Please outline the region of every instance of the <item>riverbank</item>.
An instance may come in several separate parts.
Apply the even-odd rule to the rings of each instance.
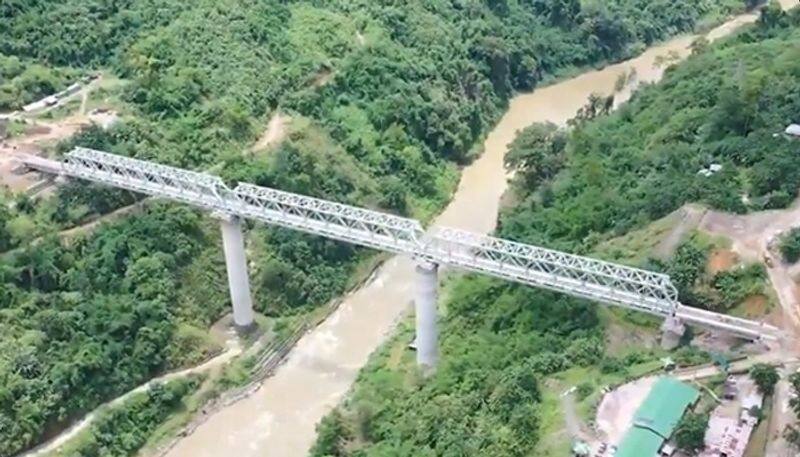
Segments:
[[[250,397],[221,411],[178,444],[169,455],[213,456],[222,454],[261,455],[266,449],[275,455],[305,455],[315,438],[315,424],[342,400],[370,355],[392,332],[412,301],[414,266],[412,260],[395,257],[382,266],[373,281],[347,298],[328,320],[302,338],[288,356],[287,362]],[[686,36],[665,43],[647,51],[639,57],[516,97],[510,102],[508,110],[485,140],[483,155],[463,170],[460,183],[452,201],[434,222],[482,233],[491,232],[495,227],[500,199],[506,189],[507,175],[502,162],[508,145],[519,130],[533,123],[547,121],[562,125],[583,105],[592,93],[611,94],[619,76],[635,69],[640,82],[656,81],[661,75],[664,68],[653,66],[658,58],[672,52],[684,57],[690,53],[689,46],[695,37]],[[729,32],[730,26],[725,25],[711,32],[711,39]],[[755,21],[754,14],[734,18],[737,24]]]

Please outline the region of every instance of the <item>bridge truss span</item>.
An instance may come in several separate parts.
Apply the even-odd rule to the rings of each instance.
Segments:
[[[78,147],[66,154],[62,167],[65,174],[71,176],[148,195],[176,200],[195,206],[224,212],[230,202],[227,200],[230,190],[219,177],[204,173],[190,171],[179,168],[167,166],[90,149]]]
[[[621,306],[662,316],[669,316],[675,313],[678,303],[677,293],[668,276],[657,273],[557,251],[451,228],[435,227],[426,239],[425,253],[430,261],[452,265],[460,268],[606,303]]]
[[[667,275],[451,228],[435,227],[426,233],[419,221],[385,213],[245,183],[230,189],[219,176],[181,169],[85,148],[75,148],[60,162],[32,156],[20,156],[26,166],[47,173],[57,173],[148,195],[179,201],[226,216],[228,232],[243,257],[239,219],[249,219],[372,248],[415,257],[436,264],[442,264],[571,295],[729,332],[749,338],[777,339],[782,334],[773,326],[680,305],[675,287]]]
[[[320,235],[337,240],[397,253],[410,253],[415,250],[423,230],[418,221],[388,214],[310,197],[244,183],[231,190],[219,177],[205,173],[200,173],[85,148],[76,148],[67,154],[61,168],[68,175],[157,197],[167,198],[232,216],[257,220],[270,224]],[[29,164],[44,170],[46,164],[36,162]]]
[[[339,240],[373,248],[401,254],[414,252],[424,231],[420,223],[416,220],[277,190],[244,183],[239,185],[232,191],[239,204],[237,211],[240,215],[270,224],[283,226]]]

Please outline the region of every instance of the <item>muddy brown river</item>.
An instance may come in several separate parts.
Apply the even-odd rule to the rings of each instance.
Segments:
[[[293,457],[306,455],[314,441],[316,424],[343,399],[369,356],[392,332],[396,324],[410,308],[413,288],[413,262],[408,258],[396,257],[385,263],[367,285],[348,296],[337,310],[321,325],[303,337],[289,355],[286,363],[251,396],[216,413],[193,433],[180,441],[167,455],[171,457]],[[637,58],[597,71],[591,71],[574,78],[515,97],[511,102],[508,110],[485,141],[483,155],[463,171],[459,186],[450,203],[434,223],[485,233],[494,229],[501,197],[507,186],[507,175],[503,165],[503,157],[516,132],[533,123],[547,121],[563,124],[574,115],[592,93],[611,93],[620,74],[635,68],[638,82],[653,81],[661,77],[662,69],[655,66],[657,57],[670,54],[686,57],[693,37],[678,38],[650,49]],[[755,20],[755,15],[743,15],[710,32],[710,39],[723,36],[742,24]],[[627,89],[619,96],[624,99],[631,90]]]

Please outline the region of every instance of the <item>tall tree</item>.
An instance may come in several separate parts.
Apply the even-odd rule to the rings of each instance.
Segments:
[[[749,374],[757,386],[760,392],[764,395],[771,395],[774,391],[776,385],[780,379],[780,376],[775,366],[768,364],[759,363],[755,365],[750,369]]]

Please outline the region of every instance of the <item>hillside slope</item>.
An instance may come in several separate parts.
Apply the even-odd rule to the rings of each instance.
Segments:
[[[611,2],[545,1],[435,1],[389,2],[241,0],[159,1],[11,0],[0,4],[0,54],[51,68],[104,69],[127,81],[115,95],[131,115],[109,131],[91,128],[57,149],[80,145],[196,169],[218,168],[227,179],[240,179],[322,197],[426,217],[440,208],[454,185],[457,165],[469,159],[477,142],[501,112],[511,94],[569,70],[623,58],[660,39],[696,27],[702,18],[726,13],[737,1],[616,0]],[[198,332],[227,310],[224,276],[215,225],[189,209],[158,205],[68,244],[53,238],[54,232],[134,201],[127,193],[74,184],[60,188],[52,199],[37,203],[20,196],[4,196],[0,211],[0,250],[21,248],[0,263],[0,424],[0,455],[9,455],[33,445],[80,414],[168,368],[197,360]],[[301,313],[343,292],[364,250],[286,231],[257,228],[250,236],[257,310],[274,317]],[[245,154],[276,109],[296,119],[287,138],[264,154]],[[30,244],[36,236],[45,236],[43,243]]]
[[[695,56],[669,70],[663,81],[638,93],[630,103],[611,115],[585,116],[571,130],[558,132],[554,126],[535,126],[521,134],[511,147],[508,160],[518,169],[513,186],[515,204],[504,212],[499,231],[504,237],[586,252],[596,247],[599,242],[648,223],[688,201],[700,200],[722,207],[735,199],[725,197],[747,191],[766,198],[762,204],[783,204],[772,199],[781,187],[759,187],[755,184],[764,172],[796,174],[799,161],[787,162],[792,150],[785,138],[775,138],[770,134],[800,114],[794,83],[800,75],[800,14],[788,16],[770,8],[758,24],[714,46],[698,46]],[[581,399],[605,386],[659,365],[660,352],[639,347],[608,348],[604,314],[593,304],[552,293],[471,275],[448,285],[441,321],[441,362],[434,376],[423,381],[405,347],[413,330],[407,327],[377,354],[362,373],[349,399],[322,422],[312,456],[379,456],[494,455],[499,456],[564,455],[569,439],[559,433],[564,423],[558,412],[559,391],[576,385]],[[673,355],[679,363],[703,361],[703,357],[686,348]],[[698,168],[722,162],[723,172],[710,178],[697,175]],[[681,256],[665,267],[675,268],[674,277],[695,261]],[[790,181],[785,189],[794,195],[800,182]],[[747,123],[734,122],[740,114],[749,115]],[[642,330],[626,322],[628,334]],[[760,85],[745,83],[759,77]],[[724,147],[737,142],[738,148]]]

